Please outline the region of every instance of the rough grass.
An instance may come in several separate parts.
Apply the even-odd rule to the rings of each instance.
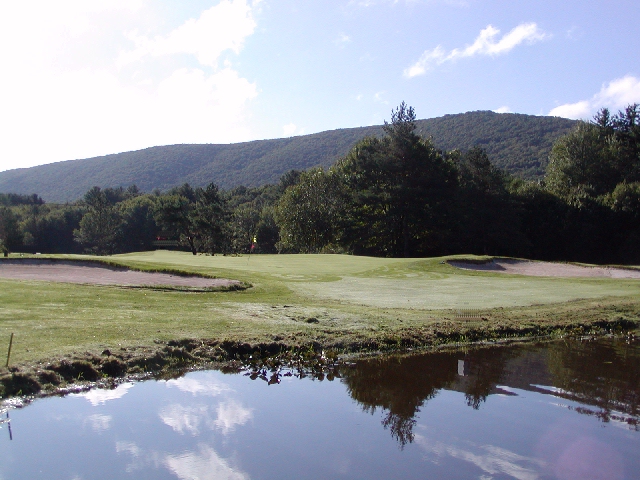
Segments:
[[[69,361],[90,361],[103,374],[110,374],[100,352],[141,352],[142,358],[152,358],[171,341],[183,339],[206,340],[208,346],[200,358],[222,360],[233,357],[234,347],[225,347],[222,355],[218,342],[229,341],[224,345],[279,345],[276,350],[307,345],[347,352],[429,346],[449,342],[460,342],[572,331],[599,331],[609,325],[629,327],[640,320],[640,280],[525,277],[457,269],[443,262],[449,258],[482,260],[486,258],[465,256],[429,259],[387,259],[338,255],[311,255],[195,256],[186,253],[159,251],[106,257],[59,256],[55,258],[105,260],[111,263],[149,271],[171,270],[239,280],[253,286],[243,291],[199,293],[0,279],[0,366],[4,366],[10,332],[15,334],[11,365],[36,365],[38,361],[70,356]],[[119,361],[153,369],[166,363],[150,364],[131,356],[128,360],[121,355],[113,361],[121,372]],[[474,309],[474,318],[460,318],[460,309]]]

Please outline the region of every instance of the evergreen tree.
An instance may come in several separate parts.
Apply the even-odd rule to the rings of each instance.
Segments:
[[[15,251],[22,243],[23,235],[19,227],[18,219],[11,209],[6,207],[0,207],[0,247],[4,255],[11,251]]]
[[[381,138],[368,138],[356,145],[338,165],[351,194],[351,201],[343,239],[354,251],[389,256],[410,256],[429,254],[441,250],[447,241],[451,227],[450,213],[456,184],[455,166],[448,158],[436,149],[430,140],[422,138],[415,133],[415,111],[403,102],[392,114],[391,124],[385,122],[384,131],[386,135]]]
[[[99,187],[95,186],[84,195],[84,202],[87,207],[87,211],[80,222],[78,229],[74,231],[74,237],[77,242],[84,246],[87,251],[98,254],[113,254],[117,249],[117,240],[121,219],[118,213],[109,197],[109,192],[102,191]]]

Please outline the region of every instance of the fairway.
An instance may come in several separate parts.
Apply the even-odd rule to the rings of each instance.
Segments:
[[[640,319],[640,279],[535,277],[459,269],[448,264],[447,260],[481,260],[486,257],[460,256],[424,259],[398,259],[332,255],[293,255],[197,256],[182,252],[157,251],[101,257],[70,255],[52,256],[61,260],[92,260],[152,272],[169,270],[239,281],[251,286],[245,290],[196,292],[142,288],[131,289],[125,285],[96,285],[32,280],[0,279],[0,342],[7,342],[11,333],[15,334],[11,361],[15,364],[46,361],[66,355],[99,355],[104,351],[140,352],[144,359],[171,340],[189,339],[236,342],[254,345],[278,342],[287,348],[311,344],[351,351],[403,345],[431,345],[436,337],[442,339],[488,338],[555,331],[595,322]],[[483,312],[475,319],[459,318],[458,311],[471,308]]]

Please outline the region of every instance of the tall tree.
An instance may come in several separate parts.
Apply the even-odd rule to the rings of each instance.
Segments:
[[[120,251],[143,251],[153,249],[153,243],[156,239],[158,228],[154,218],[155,204],[156,197],[149,195],[137,195],[128,198],[118,204],[117,209],[122,220],[119,233],[118,243]]]
[[[7,207],[0,207],[0,248],[4,254],[8,254],[11,251],[13,251],[21,245],[23,236],[22,232],[19,227],[18,219],[11,209]]]
[[[78,229],[74,231],[74,237],[76,241],[84,246],[87,251],[98,254],[110,254],[115,252],[117,248],[117,238],[121,220],[118,213],[109,197],[109,192],[102,191],[99,187],[95,186],[88,191],[84,197],[84,203],[87,207],[87,211],[80,222]]]
[[[455,242],[459,251],[482,254],[525,255],[528,242],[522,232],[515,204],[506,187],[508,178],[505,173],[492,165],[485,150],[479,147],[474,147],[463,154],[455,156],[459,172],[456,216],[458,228]]]
[[[351,219],[344,238],[354,249],[379,255],[398,256],[424,255],[441,250],[450,228],[449,212],[456,183],[455,166],[448,158],[435,148],[431,140],[422,138],[415,133],[415,111],[403,102],[392,114],[391,123],[385,123],[383,138],[368,138],[356,145],[338,165],[352,194]]]
[[[211,254],[228,250],[228,214],[225,201],[221,196],[218,188],[215,184],[211,183],[205,188],[197,188],[195,192],[196,203],[191,215],[191,222],[195,233],[198,251],[205,252]]]
[[[221,197],[217,185],[209,184],[205,189],[201,188],[193,189],[187,183],[158,198],[156,209],[155,218],[159,225],[179,239],[179,243],[189,248],[193,255],[202,252],[213,254],[225,249],[228,236],[226,229],[227,215],[225,200]]]
[[[580,205],[586,198],[593,198],[611,191],[618,182],[619,178],[616,167],[616,145],[603,138],[601,129],[598,125],[583,122],[568,134],[557,141],[552,149],[545,179],[546,184],[549,190]]]
[[[579,204],[583,199],[600,197],[613,191],[620,182],[632,183],[640,181],[640,108],[636,103],[612,116],[607,108],[600,110],[591,122],[582,122],[568,134],[557,141],[553,146],[545,180],[547,187],[553,192]]]
[[[277,205],[274,212],[275,221],[280,229],[280,237],[279,248],[283,251],[292,252],[315,253],[336,241],[339,216],[343,203],[343,187],[339,176],[333,171],[326,172],[320,167],[301,173],[297,183],[287,188]]]
[[[194,228],[191,221],[191,216],[194,205],[186,196],[174,193],[172,194],[163,195],[157,200],[154,218],[159,226],[171,235],[176,237],[180,245],[188,247],[194,256],[198,253]]]
[[[633,104],[626,107],[625,111],[620,111],[613,117],[611,122],[613,126],[614,134],[618,148],[618,168],[620,172],[620,182],[632,183],[635,182],[640,182],[640,105]]]

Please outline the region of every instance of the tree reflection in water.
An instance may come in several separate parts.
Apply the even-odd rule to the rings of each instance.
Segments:
[[[595,416],[605,423],[611,420],[623,421],[638,431],[640,412],[639,402],[640,398],[640,342],[610,341],[589,341],[577,342],[573,341],[554,345],[549,354],[549,369],[554,379],[554,386],[562,390],[554,394],[561,397],[579,402],[596,408],[597,410],[581,407],[575,408],[576,412]]]
[[[553,395],[597,408],[579,407],[572,409],[576,412],[593,416],[605,422],[612,420],[624,421],[632,428],[638,429],[640,386],[640,344],[620,340],[606,339],[595,341],[568,340],[549,343],[473,349],[466,352],[442,352],[418,355],[368,359],[359,361],[349,368],[342,368],[341,375],[350,395],[362,406],[363,410],[372,414],[381,409],[386,413],[382,423],[402,448],[413,441],[417,415],[442,389],[464,393],[467,405],[477,410],[493,394],[518,395],[499,386]]]
[[[360,403],[364,411],[374,413],[379,407],[386,411],[386,415],[382,425],[389,429],[392,435],[399,443],[401,447],[413,441],[413,428],[416,422],[414,418],[424,403],[436,396],[439,390],[455,380],[457,373],[457,359],[455,355],[438,353],[429,355],[381,358],[358,361],[353,368],[344,371],[343,380],[351,397]]]

